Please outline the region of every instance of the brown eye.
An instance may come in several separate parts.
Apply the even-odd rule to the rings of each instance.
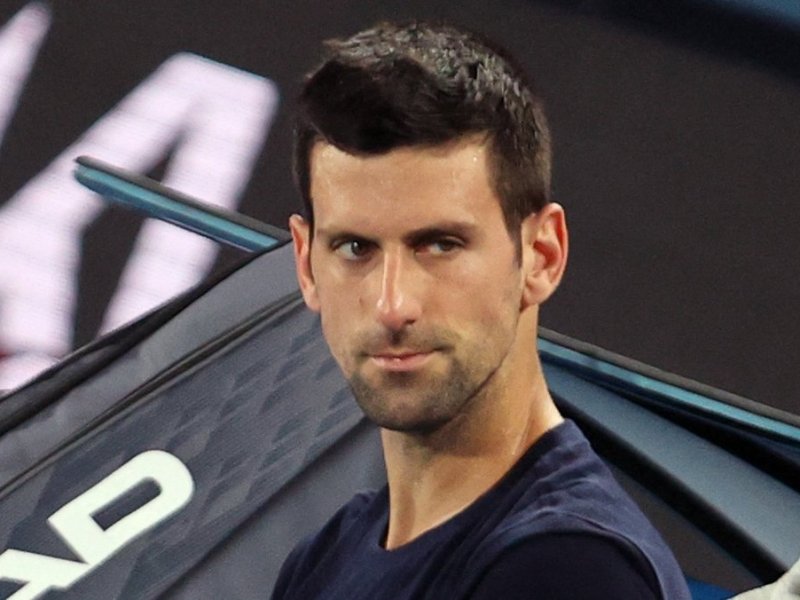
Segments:
[[[362,259],[369,255],[372,249],[372,244],[364,240],[354,239],[350,239],[342,241],[334,245],[334,251],[344,259],[353,261]]]
[[[448,238],[443,238],[431,241],[424,244],[419,251],[432,256],[440,256],[449,254],[464,246],[459,240]]]

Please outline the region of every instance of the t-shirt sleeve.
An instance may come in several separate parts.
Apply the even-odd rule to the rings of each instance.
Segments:
[[[298,558],[301,552],[302,545],[298,545],[289,554],[282,565],[269,600],[280,600],[285,597],[298,564]]]
[[[528,600],[541,598],[551,600],[606,600],[610,599],[643,600],[660,600],[661,596],[652,570],[643,558],[608,539],[598,536],[576,533],[558,533],[533,538],[512,548],[500,556],[479,582],[469,600]]]

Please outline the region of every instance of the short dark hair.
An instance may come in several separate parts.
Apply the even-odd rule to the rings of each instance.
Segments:
[[[309,74],[298,101],[294,133],[294,173],[309,221],[314,221],[310,193],[310,152],[316,142],[323,141],[353,155],[378,155],[400,147],[440,145],[469,135],[484,134],[489,145],[491,182],[500,202],[508,231],[516,239],[520,222],[550,201],[551,150],[549,132],[541,101],[536,97],[523,72],[507,52],[482,37],[444,25],[415,22],[403,25],[383,23],[347,38],[326,41],[328,54],[322,64]]]

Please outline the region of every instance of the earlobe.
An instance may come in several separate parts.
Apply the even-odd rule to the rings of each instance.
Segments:
[[[522,299],[524,306],[537,305],[548,299],[559,285],[566,266],[568,253],[568,235],[564,208],[555,203],[549,203],[539,211],[531,215],[524,220],[521,227],[522,253],[522,264],[525,275],[524,289]]]
[[[311,265],[311,237],[310,224],[300,215],[295,214],[290,217],[289,224],[293,241],[296,272],[298,281],[305,303],[311,310],[318,312],[320,308],[315,282]]]

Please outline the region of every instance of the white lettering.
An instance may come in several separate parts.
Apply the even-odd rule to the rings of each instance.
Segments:
[[[19,11],[0,31],[0,143],[16,109],[19,96],[30,73],[42,42],[49,28],[51,20],[50,13],[46,6],[38,2],[32,2]]]
[[[0,209],[0,335],[0,347],[13,356],[21,354],[58,358],[70,351],[82,230],[95,219],[104,206],[101,200],[73,180],[74,157],[86,154],[134,171],[145,172],[154,167],[175,144],[164,183],[228,208],[235,208],[277,106],[277,91],[267,79],[190,54],[179,54],[169,59]],[[143,227],[104,321],[103,330],[111,329],[139,315],[199,281],[213,261],[217,249],[213,242],[165,223],[149,220]],[[37,373],[9,370],[9,365],[41,365],[41,359],[33,361],[7,360],[0,363],[0,389],[14,387]]]
[[[155,450],[140,454],[89,490],[60,509],[47,520],[52,527],[83,561],[95,568],[143,532],[182,508],[191,498],[194,488],[191,474],[181,461],[169,453]],[[151,480],[159,486],[160,492],[158,496],[104,530],[94,520],[93,515],[140,484]]]
[[[0,578],[26,584],[11,596],[8,600],[32,600],[52,589],[66,589],[101,565],[136,538],[183,508],[192,498],[194,485],[191,473],[178,458],[164,451],[152,450],[140,454],[54,513],[48,520],[51,527],[83,562],[73,561],[12,549],[5,550],[0,556]],[[160,488],[157,496],[104,530],[93,518],[96,513],[122,497],[138,485],[153,481]]]
[[[26,584],[22,588],[10,596],[9,600],[34,600],[51,589],[65,589],[69,587],[89,572],[90,566],[80,562],[66,560],[44,555],[26,552],[13,549],[9,549],[0,554],[0,579],[5,579]]]

